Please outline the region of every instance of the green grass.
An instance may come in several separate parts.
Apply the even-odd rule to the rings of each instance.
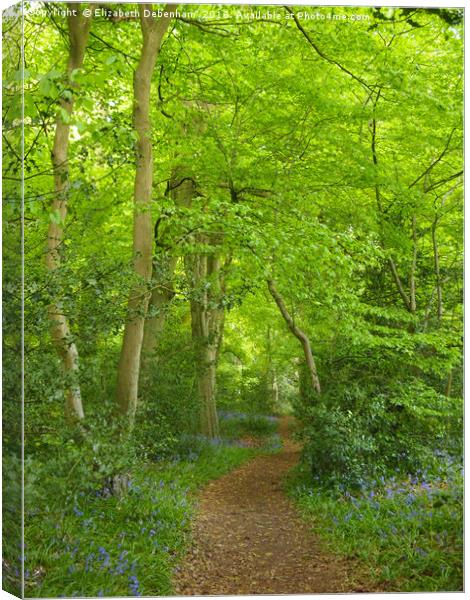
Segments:
[[[386,591],[460,591],[463,584],[462,561],[462,473],[457,467],[449,470],[446,478],[436,478],[429,481],[398,477],[362,485],[361,491],[339,490],[335,492],[312,482],[311,476],[304,467],[299,467],[291,473],[287,483],[288,490],[297,502],[305,518],[314,525],[315,529],[323,539],[327,548],[337,553],[355,558],[368,570],[370,578]]]
[[[187,457],[161,463],[141,465],[132,473],[130,490],[121,498],[81,492],[65,505],[52,502],[42,512],[27,516],[26,531],[26,597],[168,595],[172,593],[172,574],[188,541],[191,520],[195,513],[195,492],[207,482],[228,472],[261,452],[270,451],[269,447],[258,450],[231,445],[199,443],[198,449]]]

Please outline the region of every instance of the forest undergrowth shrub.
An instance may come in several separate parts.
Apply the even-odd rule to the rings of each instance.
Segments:
[[[462,589],[462,404],[460,398],[446,396],[438,391],[432,378],[407,376],[396,377],[391,373],[365,372],[356,377],[356,382],[345,385],[340,372],[320,399],[309,397],[297,402],[296,409],[301,425],[300,436],[304,444],[302,465],[290,477],[289,488],[305,514],[333,550],[360,559],[380,588],[390,591],[454,591]]]
[[[273,407],[273,402],[270,391],[268,379],[268,374],[256,366],[245,367],[241,373],[237,370],[234,370],[232,365],[222,364],[218,372],[218,405],[222,411],[256,414],[270,414],[274,409],[278,410],[279,407]],[[286,396],[287,390],[282,389],[283,396]]]
[[[445,397],[418,379],[414,379],[398,384],[391,383],[381,389],[352,387],[346,391],[334,387],[319,401],[313,398],[297,403],[296,411],[302,425],[300,436],[304,444],[303,457],[310,466],[314,479],[333,486],[339,482],[352,486],[358,485],[362,479],[396,473],[415,474],[421,470],[438,468],[440,455],[462,456],[462,406],[458,399]]]

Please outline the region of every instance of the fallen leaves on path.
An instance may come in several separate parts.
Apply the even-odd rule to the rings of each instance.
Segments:
[[[175,590],[177,595],[234,595],[315,593],[364,591],[364,584],[354,583],[354,563],[331,555],[325,555],[307,524],[300,519],[293,504],[282,491],[282,478],[299,460],[299,448],[288,438],[288,418],[280,420],[280,431],[284,444],[280,453],[257,457],[238,469],[209,484],[200,495],[198,515],[193,526],[193,543],[186,557],[175,575]]]

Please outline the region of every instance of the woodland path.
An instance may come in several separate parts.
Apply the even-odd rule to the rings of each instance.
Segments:
[[[277,454],[259,456],[237,469],[206,486],[199,497],[199,510],[193,528],[193,544],[175,576],[174,584],[177,595],[193,595],[276,594],[354,592],[373,591],[359,580],[354,562],[321,551],[318,541],[308,525],[300,519],[293,504],[282,491],[283,477],[299,460],[299,448],[289,437],[290,420],[284,417],[280,422],[280,433],[283,440],[283,449]]]

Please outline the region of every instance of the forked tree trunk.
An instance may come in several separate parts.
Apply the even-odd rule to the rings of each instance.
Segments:
[[[62,99],[59,104],[68,116],[64,119],[62,114],[58,116],[51,156],[54,176],[54,198],[52,204],[52,221],[48,228],[48,234],[46,260],[46,266],[52,274],[58,270],[62,261],[61,250],[67,213],[67,207],[70,179],[68,159],[69,139],[70,126],[68,122],[73,111],[74,96],[67,99]],[[51,335],[61,360],[67,381],[65,411],[66,417],[70,420],[80,420],[84,418],[79,379],[79,357],[77,348],[72,336],[68,320],[61,302],[59,298],[48,307],[48,312],[51,323]],[[92,18],[84,17],[78,9],[78,16],[68,15],[69,47],[69,53],[67,67],[67,77],[68,85],[73,91],[72,72],[82,67]]]
[[[147,368],[155,355],[158,345],[159,338],[163,332],[167,316],[168,307],[174,296],[173,283],[173,276],[177,261],[177,257],[171,256],[165,256],[158,259],[154,259],[152,278],[153,286],[149,303],[147,317],[145,321],[143,342],[142,345],[142,369]]]
[[[152,12],[152,5],[142,4],[140,11],[140,19],[143,41],[140,59],[134,75],[134,109],[133,113],[134,127],[137,134],[137,143],[136,170],[134,188],[134,215],[133,238],[134,269],[139,281],[132,289],[128,301],[128,310],[118,370],[117,400],[121,413],[128,415],[132,425],[137,405],[140,359],[144,330],[145,317],[150,295],[148,287],[152,272],[152,253],[153,237],[151,213],[151,201],[153,174],[153,161],[151,135],[150,110],[151,80],[163,37],[169,25],[170,17],[164,16],[157,19],[152,16],[145,16],[146,10]],[[164,9],[167,13],[174,7],[168,4]]]
[[[280,311],[290,331],[301,343],[303,349],[312,387],[317,394],[321,394],[321,388],[309,339],[307,335],[296,325],[294,320],[288,311],[282,297],[278,291],[274,281],[272,280],[267,280],[268,288]]]
[[[224,310],[219,307],[223,289],[221,273],[220,259],[214,255],[200,254],[186,257],[186,266],[195,296],[191,300],[191,312],[192,334],[196,358],[198,389],[200,404],[200,429],[202,434],[215,439],[219,434],[218,417],[216,407],[216,371],[219,354],[222,342],[224,321]],[[203,236],[198,236],[197,242],[201,243],[208,242]]]
[[[174,296],[173,282],[174,272],[178,261],[177,257],[167,254],[160,248],[162,240],[159,239],[158,226],[155,226],[155,241],[156,251],[153,263],[152,281],[153,285],[144,330],[144,335],[142,347],[142,370],[146,371],[151,367],[152,359],[155,355],[160,337],[164,330],[169,304]],[[194,193],[194,182],[190,177],[184,176],[181,168],[175,168],[170,180],[169,193],[176,206],[185,207],[190,206]]]

